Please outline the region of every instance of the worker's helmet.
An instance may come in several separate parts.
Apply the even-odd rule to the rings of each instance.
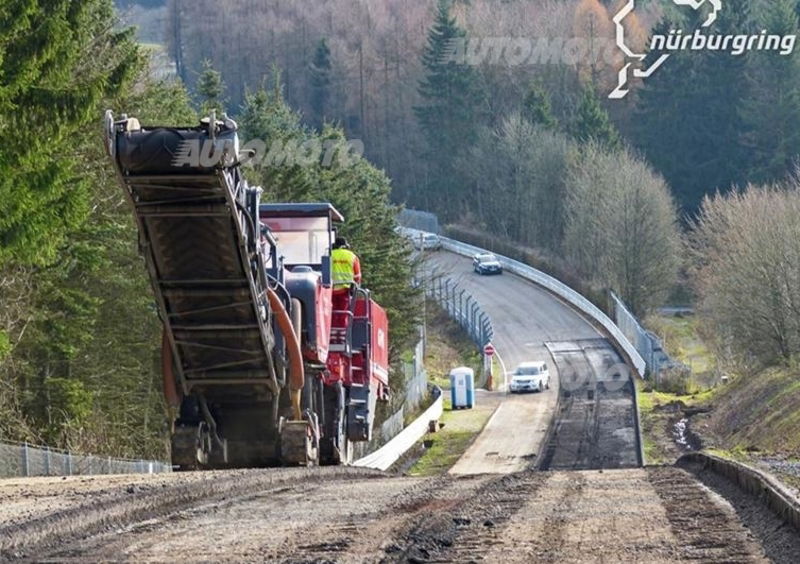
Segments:
[[[347,249],[351,248],[347,240],[343,237],[337,236],[334,243],[333,247],[334,249],[338,249],[343,248]]]

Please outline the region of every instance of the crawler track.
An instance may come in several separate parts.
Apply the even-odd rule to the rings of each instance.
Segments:
[[[560,373],[560,395],[556,413],[540,458],[539,468],[543,470],[566,470],[612,468],[631,468],[643,465],[639,453],[632,380],[619,356],[605,339],[591,339],[572,342],[547,343]]]

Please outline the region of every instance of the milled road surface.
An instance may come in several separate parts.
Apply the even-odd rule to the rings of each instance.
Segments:
[[[517,276],[507,273],[497,276],[481,276],[474,273],[470,259],[446,252],[429,253],[426,259],[427,271],[433,276],[442,276],[448,278],[470,293],[491,318],[494,331],[493,341],[509,372],[523,361],[542,360],[547,362],[551,373],[551,389],[541,394],[506,395],[504,390],[495,393],[503,394],[501,404],[482,432],[465,454],[451,469],[451,473],[461,475],[491,473],[506,473],[520,471],[535,463],[556,407],[559,391],[559,369],[544,343],[552,341],[600,338],[600,334],[586,319],[547,292]],[[502,374],[495,380],[499,383],[504,380]]]
[[[365,470],[320,468],[312,471],[280,469],[208,473],[214,479],[182,474],[166,477],[116,477],[105,491],[97,486],[109,478],[67,479],[63,486],[75,496],[85,487],[84,499],[67,507],[55,502],[50,511],[42,505],[25,520],[5,520],[0,527],[0,559],[71,562],[122,561],[161,561],[374,562],[673,562],[690,560],[708,562],[796,562],[800,556],[800,539],[768,517],[760,516],[762,528],[770,538],[759,538],[747,529],[730,504],[683,469],[671,468],[562,472],[523,472],[499,476],[445,476],[423,479],[397,477]],[[33,478],[23,487],[32,497],[51,486]],[[19,485],[0,484],[0,497],[19,496]]]
[[[544,470],[595,469],[610,468],[634,468],[642,465],[636,426],[636,413],[633,393],[634,385],[630,371],[606,339],[591,339],[555,343],[549,342],[548,347],[555,359],[561,378],[561,396],[552,429],[538,461],[538,468]]]

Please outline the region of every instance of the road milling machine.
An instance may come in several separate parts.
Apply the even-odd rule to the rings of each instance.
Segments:
[[[236,122],[229,119],[206,118],[196,127],[148,127],[124,115],[116,119],[110,110],[105,115],[106,145],[138,226],[139,246],[150,278],[163,330],[161,367],[165,400],[175,415],[172,427],[172,464],[181,469],[330,464],[347,464],[351,456],[351,443],[371,440],[376,402],[389,399],[388,324],[386,313],[362,286],[334,292],[330,259],[336,224],[345,220],[330,203],[261,203],[262,189],[248,184],[243,175]]]

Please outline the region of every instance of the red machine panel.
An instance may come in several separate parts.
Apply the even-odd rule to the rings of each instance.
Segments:
[[[316,342],[317,344],[316,358],[315,360],[323,364],[327,361],[329,353],[329,347],[331,332],[332,293],[331,288],[320,285],[317,288]]]
[[[373,377],[378,379],[383,385],[388,385],[389,363],[388,318],[384,309],[374,301],[371,301],[372,343],[372,371]]]

